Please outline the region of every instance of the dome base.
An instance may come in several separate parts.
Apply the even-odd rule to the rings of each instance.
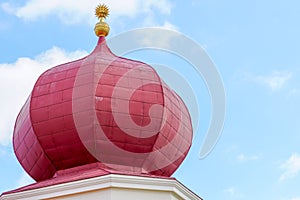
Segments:
[[[175,179],[163,177],[136,176],[130,175],[112,174],[108,174],[97,177],[80,180],[75,180],[55,185],[44,186],[42,182],[31,185],[9,192],[3,194],[0,198],[0,200],[8,200],[17,199],[21,200],[30,199],[52,199],[63,200],[86,199],[101,199],[114,200],[139,199],[150,200],[154,199],[175,200],[200,200],[202,199]],[[74,173],[72,178],[76,179],[76,175]]]

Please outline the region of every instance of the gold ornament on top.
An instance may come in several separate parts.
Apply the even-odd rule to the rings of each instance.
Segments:
[[[98,19],[102,18],[106,18],[109,14],[109,8],[104,4],[100,4],[100,5],[96,7],[95,11],[95,15],[99,18]]]
[[[104,4],[100,4],[100,5],[96,7],[95,11],[95,15],[97,16],[100,21],[96,24],[94,29],[95,33],[98,37],[103,36],[107,36],[109,32],[110,29],[108,24],[105,21],[106,18],[109,14],[109,8]]]

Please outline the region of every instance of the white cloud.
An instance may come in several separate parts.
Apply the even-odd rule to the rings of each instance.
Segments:
[[[224,192],[229,193],[231,195],[235,195],[236,193],[236,189],[233,187],[231,187],[226,189],[225,188]]]
[[[300,200],[300,197],[294,197],[296,198],[292,198],[291,200]]]
[[[1,149],[1,145],[0,148],[0,157],[5,156],[7,153],[5,150]]]
[[[260,75],[253,78],[254,80],[255,81],[264,85],[268,87],[273,91],[277,91],[283,88],[292,77],[292,73],[291,72],[283,71],[274,71],[272,74],[264,76]]]
[[[237,156],[237,160],[240,162],[245,162],[249,161],[258,160],[259,158],[259,156],[258,155],[254,155],[250,156],[244,154],[240,154]]]
[[[16,184],[16,188],[18,188],[28,185],[35,182],[34,181],[26,172],[23,172],[19,179],[17,180]]]
[[[7,29],[8,25],[8,23],[3,21],[0,21],[0,31],[3,30]]]
[[[222,191],[230,195],[231,197],[235,199],[239,199],[239,198],[243,197],[243,196],[239,190],[235,187],[231,186],[233,187],[230,187]]]
[[[172,30],[179,30],[178,27],[171,23],[167,21],[165,21],[163,25],[160,27]]]
[[[289,92],[286,97],[289,98],[295,98],[300,97],[300,89],[296,88],[298,89],[295,88],[293,90],[292,88]]]
[[[25,4],[21,6],[19,6],[9,3],[2,3],[1,6],[3,10],[9,13],[14,14],[21,19],[29,21],[36,20],[42,17],[53,15],[57,16],[65,23],[69,24],[83,22],[90,22],[96,20],[93,12],[95,8],[100,2],[97,0],[92,0],[88,1],[84,0],[79,0],[75,1],[69,0],[27,0]],[[129,0],[125,1],[113,0],[103,0],[102,3],[106,3],[109,7],[112,13],[113,13],[112,17],[122,17],[127,16],[132,17],[141,14],[151,15],[154,11],[163,14],[170,14],[172,6],[171,2],[168,0],[149,0],[145,1],[141,0]]]
[[[174,44],[174,41],[177,41],[177,43],[182,43],[185,41],[184,40],[178,32],[174,31],[175,32],[169,31],[165,31],[164,29],[168,28],[166,27],[160,26],[156,26],[151,28],[146,31],[140,32],[135,32],[133,36],[134,36],[139,46],[140,47],[144,46],[145,47],[158,47],[161,49],[172,49]],[[164,25],[169,27],[170,30],[170,26],[175,27],[168,23]]]
[[[284,170],[284,172],[280,177],[280,181],[282,181],[287,179],[292,178],[298,175],[300,171],[300,155],[297,154],[297,153],[293,153],[290,158],[281,165],[280,168]]]
[[[14,63],[6,64],[8,63],[0,63],[0,94],[2,94],[0,100],[0,145],[8,145],[11,140],[14,124],[16,118],[18,113],[32,89],[35,82],[40,74],[48,68],[66,62],[80,58],[88,53],[84,51],[67,52],[57,47],[53,47],[53,48],[37,56],[33,59],[29,58],[20,58]]]

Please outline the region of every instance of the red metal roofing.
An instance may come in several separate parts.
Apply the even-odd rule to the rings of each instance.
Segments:
[[[191,145],[192,137],[192,128],[189,113],[181,98],[163,82],[152,67],[144,63],[119,57],[113,54],[107,46],[104,37],[100,37],[95,50],[85,58],[51,68],[40,76],[35,85],[31,94],[17,117],[14,132],[13,144],[16,155],[20,163],[29,175],[37,181],[41,181],[53,178],[58,171],[100,162],[103,170],[115,170],[123,173],[142,174],[149,174],[161,176],[171,176],[186,156]]]
[[[92,163],[94,164],[89,164],[69,169],[63,170],[57,172],[54,177],[46,180],[31,184],[20,188],[3,193],[2,195],[12,194],[15,193],[42,188],[50,186],[82,180],[91,178],[103,176],[111,174],[127,175],[136,176],[150,177],[157,178],[165,178],[175,180],[175,178],[171,178],[162,176],[158,176],[145,174],[138,174],[122,172],[114,171],[116,170],[103,169],[103,166],[99,163]]]

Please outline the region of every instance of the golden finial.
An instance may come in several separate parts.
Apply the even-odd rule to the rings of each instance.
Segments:
[[[95,14],[99,19],[103,17],[104,18],[106,18],[109,14],[109,9],[105,4],[101,4],[97,6],[95,10]]]
[[[101,4],[95,8],[95,14],[98,18],[100,20],[96,25],[94,29],[95,33],[98,37],[103,36],[107,36],[109,32],[110,29],[108,24],[105,22],[105,18],[109,15],[109,9],[105,4]]]

